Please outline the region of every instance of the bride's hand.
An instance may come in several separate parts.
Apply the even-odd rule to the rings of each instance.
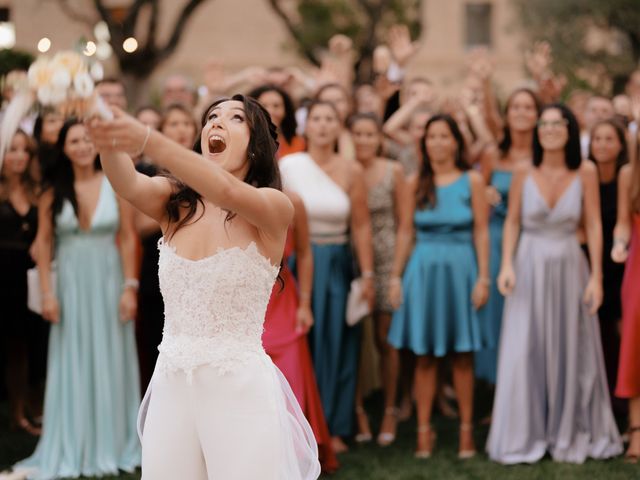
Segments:
[[[123,111],[116,107],[110,107],[114,115],[114,120],[105,120],[95,117],[91,118],[86,121],[86,125],[92,140],[99,152],[115,151],[124,152],[132,156],[136,156],[140,154],[148,134],[148,127]]]

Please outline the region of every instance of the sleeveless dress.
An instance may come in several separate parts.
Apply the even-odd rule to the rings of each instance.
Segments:
[[[548,450],[555,461],[582,463],[589,457],[599,459],[615,456],[622,452],[622,442],[612,413],[600,341],[597,317],[590,314],[582,298],[590,276],[587,261],[580,248],[576,233],[582,216],[582,185],[579,175],[572,181],[553,208],[549,208],[530,174],[524,182],[522,197],[522,229],[514,261],[516,280],[514,291],[506,298],[498,358],[497,384],[487,450],[491,459],[503,464],[532,463],[542,459]]]
[[[632,234],[622,287],[622,327],[619,368],[616,390],[616,396],[623,398],[631,398],[640,397],[640,357],[637,352],[640,344],[640,295],[638,295],[638,286],[640,282],[640,213],[635,213],[633,219]]]
[[[247,248],[232,247],[198,260],[190,260],[181,256],[164,241],[160,241],[159,275],[165,308],[165,325],[155,372],[140,409],[139,430],[142,443],[142,478],[153,480],[187,478],[191,480],[219,479],[312,480],[320,475],[317,447],[313,434],[286,380],[264,351],[261,340],[266,309],[279,269],[260,253],[253,242]]]
[[[468,173],[462,173],[458,179],[447,185],[436,187],[437,202],[435,207],[416,210],[414,217],[416,232],[416,244],[405,269],[402,281],[403,297],[401,307],[394,313],[388,337],[390,343],[397,348],[406,348],[418,355],[429,355],[441,357],[453,352],[474,352],[483,347],[479,317],[471,302],[471,293],[477,278],[477,265],[473,241],[473,214],[471,204],[471,187]]]
[[[335,436],[349,436],[353,429],[355,393],[358,369],[360,326],[348,327],[345,320],[347,298],[353,274],[353,262],[348,234],[351,206],[349,196],[314,161],[307,153],[297,153],[282,158],[279,163],[285,189],[293,191],[301,197],[307,211],[314,262],[312,305],[315,323],[308,335],[319,389],[330,432]]]
[[[389,285],[389,278],[391,273],[395,248],[397,230],[394,195],[395,191],[395,181],[393,173],[393,164],[388,162],[383,180],[371,188],[368,193],[368,204],[371,220],[374,260],[375,288],[375,310],[388,313],[393,311],[388,299]]]
[[[0,201],[0,305],[2,305],[2,313],[0,323],[0,332],[3,338],[3,343],[7,342],[19,341],[29,345],[33,331],[34,318],[27,308],[27,270],[34,265],[29,252],[31,245],[36,236],[38,215],[36,206],[31,206],[25,215],[18,213],[10,201]]]
[[[123,280],[120,255],[116,246],[116,236],[119,226],[118,200],[105,176],[89,231],[81,231],[71,203],[66,201],[55,222],[58,300],[60,307],[60,323],[51,325],[50,332],[42,435],[33,455],[17,465],[16,470],[28,472],[29,478],[46,479],[86,476],[117,475],[119,470],[134,471],[140,464],[140,447],[136,434],[136,417],[140,396],[133,322],[123,323],[119,317],[119,305]]]
[[[339,465],[331,444],[331,439],[322,407],[306,335],[296,329],[296,317],[298,306],[298,297],[296,281],[288,266],[288,260],[294,252],[294,240],[293,233],[291,229],[287,237],[280,276],[284,283],[284,287],[277,281],[273,288],[267,309],[262,340],[266,352],[286,378],[298,402],[314,433],[319,449],[319,458],[323,472],[334,472]]]
[[[602,271],[603,277],[603,301],[598,313],[602,346],[610,394],[614,394],[618,369],[621,337],[619,331],[619,322],[622,318],[621,295],[622,282],[626,265],[615,263],[612,259],[610,254],[613,247],[614,231],[617,218],[618,190],[618,181],[617,176],[613,181],[606,183],[600,183],[600,199],[603,239]],[[614,412],[626,411],[624,403],[614,398],[613,402]]]
[[[375,295],[374,312],[391,314],[393,310],[389,302],[389,280],[391,272],[395,247],[397,229],[395,207],[395,181],[392,162],[387,161],[384,175],[381,181],[368,190],[368,206],[371,220]],[[372,315],[362,319],[362,336],[360,360],[359,377],[361,395],[365,397],[381,387],[380,355],[376,346],[376,333]]]
[[[496,347],[484,349],[476,352],[474,359],[476,377],[495,385],[496,381],[497,359],[497,346],[499,341],[504,303],[504,298],[497,288],[497,279],[501,265],[503,229],[508,207],[508,197],[512,176],[512,172],[505,170],[493,170],[491,184],[500,194],[501,202],[492,209],[489,221],[490,247],[489,263],[491,284],[488,301],[480,311],[481,327],[486,338],[490,338]]]

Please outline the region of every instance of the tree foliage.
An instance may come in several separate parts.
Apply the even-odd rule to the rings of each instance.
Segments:
[[[376,46],[382,43],[388,27],[398,23],[408,25],[413,38],[419,37],[422,27],[421,0],[268,0],[271,6],[287,28],[294,42],[296,48],[303,56],[316,65],[320,64],[322,51],[331,37],[337,34],[344,34],[352,39],[357,55],[358,77],[362,80],[371,75],[371,57]]]
[[[33,55],[27,52],[13,49],[0,49],[0,77],[4,77],[8,73],[13,70],[27,70],[33,61],[34,59]]]
[[[111,8],[109,0],[91,0],[93,10],[88,12],[79,10],[71,4],[70,0],[57,0],[60,7],[70,18],[86,24],[91,27],[100,19],[107,24],[110,34],[110,44],[117,59],[122,72],[138,79],[145,78],[155,70],[161,63],[171,56],[177,47],[188,21],[194,13],[206,0],[192,0],[182,1],[182,7],[178,16],[175,20],[168,40],[161,44],[158,39],[158,24],[162,14],[161,9],[162,0],[131,0],[129,7]],[[139,42],[139,47],[135,52],[129,53],[125,52],[122,47],[124,40],[130,37],[136,37]],[[140,30],[140,23],[144,21],[143,36],[136,35]],[[142,14],[147,8],[147,15]]]
[[[587,87],[606,93],[612,90],[619,91],[631,71],[638,67],[640,59],[640,1],[634,0],[513,0],[526,34],[530,40],[547,40],[553,48],[554,68],[568,77],[570,85]]]

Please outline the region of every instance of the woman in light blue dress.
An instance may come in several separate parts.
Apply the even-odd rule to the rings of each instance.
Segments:
[[[354,244],[363,281],[365,294],[372,308],[375,295],[373,281],[373,257],[370,220],[362,168],[356,162],[348,162],[334,152],[340,129],[339,115],[332,103],[315,101],[309,108],[306,126],[307,152],[286,155],[279,162],[284,188],[299,194],[307,210],[314,262],[313,292],[311,300],[315,323],[309,334],[309,338],[319,390],[332,439],[334,450],[339,453],[348,449],[341,437],[350,436],[353,429],[355,394],[357,377],[360,339],[360,325],[348,326],[345,321],[347,300],[354,264],[350,242]]]
[[[507,212],[507,205],[513,170],[519,165],[531,163],[532,156],[533,134],[540,109],[540,104],[534,92],[526,88],[521,88],[514,91],[508,99],[505,112],[506,122],[503,139],[497,148],[488,149],[481,160],[482,172],[489,185],[487,198],[492,206],[489,222],[490,240],[490,273],[491,283],[489,299],[480,312],[482,333],[496,347],[479,350],[475,355],[475,376],[495,386],[497,363],[497,347],[500,335],[504,302],[504,298],[497,288],[497,277],[500,269],[502,246],[502,231]]]
[[[135,238],[130,207],[117,198],[108,181],[96,165],[96,150],[87,135],[84,125],[73,119],[63,125],[58,142],[60,153],[52,187],[44,193],[40,201],[37,262],[40,272],[43,303],[43,317],[51,323],[42,436],[33,455],[16,466],[16,470],[27,472],[28,478],[49,479],[85,476],[117,475],[119,470],[132,471],[140,464],[140,449],[136,429],[136,418],[140,399],[138,369],[132,320],[136,310],[136,282],[134,278]],[[51,251],[54,244],[57,278],[55,293],[50,281]]]
[[[404,208],[413,212],[414,225],[399,229],[390,283],[390,301],[396,309],[389,333],[389,342],[397,348],[409,349],[417,355],[415,382],[418,428],[416,458],[428,458],[431,454],[435,437],[430,425],[432,406],[436,391],[438,358],[452,354],[453,376],[461,416],[459,458],[469,458],[475,454],[472,430],[473,406],[473,353],[483,347],[478,310],[487,300],[489,283],[489,243],[484,181],[479,173],[468,170],[464,158],[464,140],[454,120],[448,115],[436,115],[428,121],[422,146],[423,162],[419,175],[411,178],[411,193]],[[415,246],[410,252],[414,228],[416,237]]]

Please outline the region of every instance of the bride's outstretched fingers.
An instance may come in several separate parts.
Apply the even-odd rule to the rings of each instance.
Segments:
[[[123,152],[133,156],[138,155],[145,142],[145,138],[148,133],[148,128],[143,124],[117,107],[110,107],[114,116],[113,120],[104,120],[97,117],[93,117],[87,120],[86,125],[92,140],[98,151],[102,152],[113,151]]]

